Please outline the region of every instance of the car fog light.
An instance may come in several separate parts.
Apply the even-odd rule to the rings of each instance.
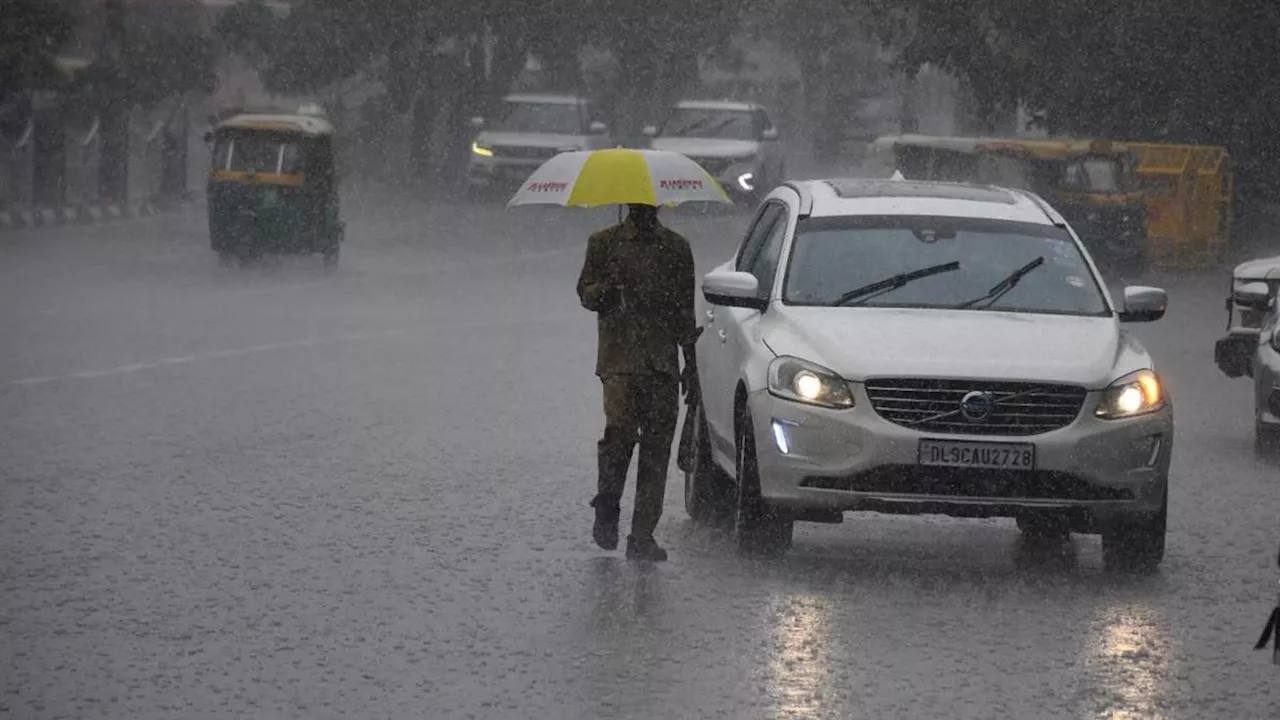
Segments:
[[[1159,458],[1163,443],[1161,435],[1154,435],[1149,440],[1150,453],[1146,462],[1145,466],[1149,468],[1155,466]]]
[[[786,455],[790,453],[790,441],[788,435],[788,425],[775,419],[772,424],[772,429],[776,447],[781,454]]]
[[[745,191],[750,192],[754,190],[754,174],[749,172],[748,173],[744,173],[738,176],[737,181],[740,187]]]

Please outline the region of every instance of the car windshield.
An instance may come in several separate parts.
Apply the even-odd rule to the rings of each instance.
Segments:
[[[499,120],[491,126],[493,130],[503,132],[536,133],[578,135],[583,133],[586,110],[581,106],[569,103],[507,102],[505,112]]]
[[[1065,170],[1064,183],[1067,188],[1078,191],[1107,193],[1124,191],[1125,182],[1123,165],[1119,160],[1105,157],[1090,157],[1067,163]]]
[[[720,110],[685,108],[676,108],[663,127],[662,136],[669,137],[746,140],[755,140],[756,136],[752,113],[746,110]]]
[[[247,172],[295,174],[303,171],[302,153],[299,143],[269,133],[235,133],[220,139],[214,148],[214,168],[236,172]]]
[[[969,309],[1016,312],[1106,316],[1110,313],[1100,287],[1079,249],[1066,231],[1055,227],[1009,221],[929,216],[864,216],[835,218],[811,218],[800,221],[789,260],[783,294],[785,303],[799,305],[833,305],[851,291],[901,274],[950,263],[960,263],[957,270],[922,277],[857,303],[864,307],[953,308],[982,297],[1013,272],[1042,256],[1046,261],[991,304],[980,302]]]

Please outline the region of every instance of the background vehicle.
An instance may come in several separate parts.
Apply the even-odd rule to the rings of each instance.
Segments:
[[[995,139],[991,138],[957,138],[905,135],[878,139],[873,146],[883,162],[891,162],[909,179],[989,183],[1027,190],[1045,198],[1070,223],[1092,253],[1106,266],[1140,272],[1147,263],[1147,206],[1134,174],[1139,158],[1127,144],[1104,141]]]
[[[472,118],[472,125],[478,132],[471,144],[467,173],[469,187],[473,189],[517,187],[546,160],[564,151],[601,149],[609,146],[608,129],[604,123],[593,120],[590,102],[578,97],[553,95],[518,94],[505,97],[496,119]]]
[[[1058,213],[1031,193],[980,186],[883,180],[789,182],[768,195],[734,258],[708,273],[703,282],[708,327],[698,344],[701,403],[695,407],[685,498],[691,516],[708,521],[726,509],[743,550],[779,551],[789,547],[795,520],[840,522],[844,511],[945,514],[961,517],[1013,516],[1028,533],[1100,532],[1108,567],[1154,567],[1163,557],[1173,425],[1173,407],[1145,349],[1120,323],[1157,321],[1165,312],[1168,296],[1158,288],[1126,287],[1123,309],[1116,308],[1083,246]]]
[[[1148,253],[1150,261],[1162,267],[1182,269],[1217,266],[1226,256],[1229,247],[1233,211],[1234,177],[1226,147],[1184,145],[1157,143],[1126,143],[1137,155],[1136,178],[1142,189],[1147,208]]]
[[[221,122],[208,136],[213,145],[212,166],[207,187],[211,247],[225,263],[249,261],[265,253],[322,253],[327,265],[337,264],[346,229],[339,217],[339,200],[333,143],[334,129],[323,117],[307,114],[271,114],[262,112],[237,114]]]
[[[785,179],[785,161],[778,141],[779,132],[762,106],[750,103],[727,101],[682,101],[675,106],[661,126],[648,126],[644,134],[652,138],[652,148],[678,152],[695,160],[737,200],[754,204]]]
[[[1228,315],[1227,334],[1215,343],[1215,361],[1222,372],[1230,378],[1249,376],[1255,383],[1255,439],[1259,450],[1280,449],[1280,303],[1277,299],[1280,288],[1280,257],[1248,261],[1239,265],[1233,270],[1231,292],[1226,301]]]

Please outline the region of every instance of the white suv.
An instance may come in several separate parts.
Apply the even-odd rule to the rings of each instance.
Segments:
[[[703,281],[706,327],[698,346],[701,399],[690,420],[693,437],[685,456],[687,509],[696,520],[731,519],[737,546],[745,551],[786,551],[796,520],[841,523],[845,511],[1015,517],[1023,531],[1040,533],[1101,532],[1108,567],[1153,568],[1163,560],[1173,423],[1172,403],[1144,347],[1121,323],[1157,321],[1166,311],[1167,294],[1156,288],[1128,287],[1118,310],[1077,236],[1055,210],[1031,193],[985,186],[891,180],[828,180],[787,183],[767,195],[735,257],[709,273]]]
[[[779,132],[763,107],[756,104],[732,101],[700,101],[686,100],[678,103],[671,109],[662,126],[647,126],[644,131],[654,149],[678,152],[696,161],[736,199],[754,206],[772,189],[783,182],[786,174],[784,154],[779,142]]]

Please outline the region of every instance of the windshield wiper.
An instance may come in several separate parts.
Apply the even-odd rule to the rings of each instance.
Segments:
[[[833,306],[844,306],[854,301],[865,302],[879,295],[899,288],[913,281],[939,274],[957,270],[961,267],[958,261],[928,267],[905,273],[901,273],[877,282],[860,287],[845,293],[832,303]]]
[[[1019,284],[1022,278],[1046,262],[1044,256],[1040,256],[1019,268],[995,285],[990,288],[987,293],[980,297],[959,304],[954,307],[962,310],[985,300],[989,300],[988,308]]]

